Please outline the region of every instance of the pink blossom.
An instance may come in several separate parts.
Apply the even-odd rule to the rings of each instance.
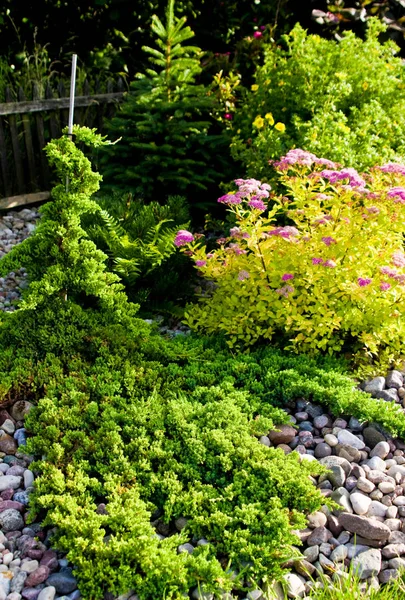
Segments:
[[[178,247],[185,245],[194,241],[194,235],[189,232],[185,230],[179,230],[176,235],[174,242],[174,245]]]
[[[319,158],[315,155],[309,152],[305,151],[301,149],[291,149],[285,156],[281,157],[279,161],[271,161],[275,168],[282,170],[286,170],[292,165],[298,164],[299,165],[310,167],[314,164],[329,166],[332,168],[336,166],[333,162],[326,159]]]
[[[333,244],[337,243],[335,239],[330,236],[325,236],[327,237],[322,237],[322,242],[329,247],[332,243]]]
[[[399,187],[394,187],[389,190],[387,194],[389,198],[390,197],[395,198],[395,202],[405,203],[405,187],[401,187],[397,186]]]
[[[330,170],[326,169],[320,172],[320,176],[328,180],[332,185],[340,181],[347,179],[350,181],[348,185],[352,188],[364,188],[366,184],[365,180],[364,180],[354,168],[346,168],[339,171],[337,170]]]
[[[372,282],[372,279],[368,278],[359,278],[357,279],[359,287],[364,287],[368,285]]]
[[[255,31],[253,35],[253,37],[257,39],[262,37],[263,34],[261,32],[257,31]]]
[[[236,239],[240,239],[242,236],[242,234],[239,227],[234,227],[230,229],[230,236]]]
[[[378,207],[372,206],[365,209],[372,214],[378,214],[380,213],[380,209]]]
[[[290,239],[291,237],[295,237],[299,235],[299,233],[298,229],[292,226],[285,226],[283,227],[277,227],[272,230],[268,231],[268,235],[273,235],[281,237],[285,239]]]
[[[197,267],[202,267],[206,266],[207,262],[206,260],[196,260],[195,263]]]
[[[240,281],[244,281],[244,280],[249,278],[250,276],[250,274],[245,270],[241,270],[238,275],[238,280]]]
[[[231,121],[233,118],[232,114],[228,113],[225,113],[224,116],[225,119]]]
[[[294,278],[294,275],[289,273],[284,273],[282,277],[282,281],[286,281],[290,280]]]
[[[206,255],[207,259],[210,259],[214,257],[214,256],[215,255],[210,253]]]
[[[324,260],[323,265],[324,267],[333,268],[337,267],[336,266],[336,262],[332,260],[329,259],[325,261]]]
[[[247,251],[240,248],[237,243],[232,243],[231,245],[230,243],[228,250],[232,250],[236,255],[246,254],[247,252]]]
[[[225,244],[227,240],[225,239],[227,238],[218,238],[217,241],[217,243],[221,245]]]
[[[382,171],[388,173],[393,173],[405,175],[405,167],[404,165],[390,162],[380,167],[377,168]]]
[[[289,294],[295,291],[293,287],[289,285],[286,285],[281,288],[277,289],[276,288],[276,293],[285,297],[288,297]]]
[[[395,251],[392,255],[391,261],[395,266],[400,267],[405,267],[405,254],[399,251]]]
[[[259,199],[251,199],[248,203],[248,205],[252,208],[261,212],[264,212],[267,208],[263,201]]]
[[[234,205],[239,204],[242,202],[241,198],[235,194],[226,194],[218,198],[218,202],[230,205]]]
[[[391,288],[391,285],[387,282],[382,282],[380,285],[380,289],[384,291],[385,291]]]
[[[321,258],[313,257],[312,260],[312,264],[316,265],[321,264],[323,263],[323,259]]]

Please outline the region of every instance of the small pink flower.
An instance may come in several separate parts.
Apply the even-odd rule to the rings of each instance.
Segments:
[[[218,198],[218,202],[230,205],[239,204],[243,201],[241,199],[238,195],[234,194],[226,194]]]
[[[208,254],[206,255],[207,259],[210,259],[214,257],[214,255],[210,253],[211,254]]]
[[[327,236],[322,238],[322,242],[329,247],[332,243],[333,244],[337,243],[335,239],[329,236]]]
[[[176,235],[174,242],[174,245],[178,247],[185,245],[194,241],[194,235],[189,232],[185,230],[179,230]]]
[[[290,280],[294,278],[294,275],[289,273],[284,273],[282,277],[282,281],[286,281]]]
[[[329,260],[327,260],[323,262],[323,266],[330,268],[335,268],[336,266],[336,262],[328,259]]]
[[[397,251],[392,254],[392,258],[391,261],[395,266],[400,267],[405,267],[405,254],[399,251]]]
[[[231,121],[233,119],[233,115],[230,113],[225,113],[224,116],[225,119],[229,121]]]
[[[217,243],[221,245],[225,244],[227,240],[225,239],[227,238],[218,238],[217,241]]]
[[[364,287],[368,285],[372,282],[372,279],[368,278],[359,278],[357,279],[359,287]]]
[[[240,281],[244,281],[244,280],[249,278],[250,276],[250,274],[245,270],[241,270],[238,275],[238,280]]]
[[[388,282],[384,282],[380,284],[380,289],[384,291],[385,291],[391,288],[391,286]]]
[[[266,209],[267,208],[263,201],[259,199],[253,199],[248,202],[248,205],[252,208],[261,212],[264,212]]]
[[[254,31],[253,37],[257,39],[262,37],[263,34],[261,32],[257,31],[255,33]]]
[[[236,239],[238,239],[242,237],[242,235],[239,227],[234,227],[230,229],[230,236]]]
[[[293,287],[289,285],[286,285],[281,288],[277,289],[276,288],[276,293],[285,297],[288,297],[289,294],[295,291]]]
[[[206,266],[207,262],[206,260],[196,260],[195,263],[197,267],[202,267]]]
[[[316,265],[321,264],[323,263],[323,259],[321,258],[313,257],[312,260],[312,264]]]

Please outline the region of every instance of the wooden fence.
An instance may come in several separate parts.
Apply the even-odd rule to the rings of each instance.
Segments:
[[[17,91],[7,88],[6,93],[6,103],[0,103],[0,208],[8,207],[21,203],[33,194],[40,196],[51,188],[50,174],[43,149],[50,140],[61,135],[61,130],[68,124],[69,86],[61,79],[56,85],[47,85],[45,92],[41,98],[37,84],[33,86],[31,99],[27,98],[21,88]],[[104,120],[111,118],[115,112],[117,104],[122,101],[124,93],[124,82],[120,77],[116,82],[112,81],[107,82],[105,93],[99,93],[97,86],[92,90],[86,80],[80,88],[76,87],[74,123],[97,128],[100,133],[104,133]],[[15,199],[16,196],[21,197],[21,202]]]

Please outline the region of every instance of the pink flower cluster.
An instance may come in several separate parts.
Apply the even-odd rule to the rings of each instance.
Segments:
[[[327,246],[329,247],[332,244],[336,244],[337,242],[335,239],[330,236],[326,236],[321,238],[323,243]]]
[[[331,170],[327,169],[323,170],[319,173],[320,176],[328,180],[332,185],[340,181],[349,180],[348,184],[350,188],[359,188],[363,189],[367,183],[365,181],[354,168],[348,167],[350,168],[345,168],[339,171],[337,170]]]
[[[405,165],[390,162],[380,167],[377,168],[382,171],[388,173],[400,174],[405,175]]]
[[[242,249],[235,243],[231,243],[227,249],[225,250],[229,251],[233,251],[236,255],[246,254],[247,252],[247,251]]]
[[[262,183],[258,180],[252,178],[250,179],[236,179],[235,184],[239,187],[238,191],[233,194],[226,194],[217,199],[219,203],[231,205],[240,205],[243,199],[249,199],[248,205],[253,208],[263,212],[267,208],[262,199],[269,197],[269,191],[272,187],[266,183]]]
[[[402,251],[397,251],[392,254],[391,262],[395,265],[395,266],[400,268],[405,267],[405,255]]]
[[[239,239],[249,239],[250,235],[246,232],[242,232],[239,227],[234,227],[230,229],[230,235],[232,238]]]
[[[364,287],[369,285],[372,281],[372,279],[370,278],[360,278],[360,276],[357,280],[360,287]]]
[[[380,268],[381,273],[388,276],[396,281],[401,284],[405,283],[405,275],[399,273],[394,269],[388,266],[384,266]]]
[[[316,219],[315,218],[314,224],[316,225],[323,224],[327,224],[328,221],[332,221],[333,219],[334,218],[330,215],[325,215]]]
[[[403,187],[398,186],[391,188],[388,192],[388,197],[390,197],[395,198],[394,202],[398,203],[405,204],[405,188]]]
[[[250,207],[260,211],[260,212],[264,212],[267,208],[263,201],[254,197],[248,203],[248,204]]]
[[[235,194],[226,194],[217,199],[219,203],[221,203],[231,205],[236,205],[241,204],[242,200],[243,199]]]
[[[286,285],[281,288],[277,289],[276,288],[276,293],[285,297],[288,297],[289,294],[294,292],[294,288],[293,287],[289,285]]]
[[[294,275],[289,273],[284,273],[282,277],[282,281],[286,281],[290,280],[294,278]]]
[[[269,236],[273,236],[272,235],[281,237],[285,239],[290,239],[295,237],[299,235],[299,232],[297,228],[292,226],[286,226],[282,227],[277,227],[272,230],[271,229],[268,233]]]
[[[319,264],[325,267],[331,268],[335,268],[336,266],[336,262],[330,259],[329,259],[325,261],[321,258],[317,257],[313,257],[312,260],[312,264],[317,265]]]
[[[174,245],[178,247],[185,245],[194,241],[194,235],[189,232],[185,230],[179,230],[176,235],[174,242]]]
[[[311,153],[301,149],[291,149],[285,156],[281,157],[279,161],[274,161],[273,163],[274,167],[282,171],[287,170],[292,165],[300,165],[310,167],[315,164],[320,165],[326,166],[332,168],[336,167],[336,163],[333,162],[327,159],[319,158],[315,155]]]
[[[245,270],[241,270],[238,275],[238,279],[239,281],[243,281],[249,278],[250,276],[250,274]]]

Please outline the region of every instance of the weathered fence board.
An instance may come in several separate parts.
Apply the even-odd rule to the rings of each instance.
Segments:
[[[59,137],[68,120],[69,92],[64,81],[48,82],[42,96],[37,84],[33,84],[32,95],[21,89],[17,90],[6,88],[5,102],[0,103],[0,197],[7,201],[11,197],[14,204],[18,195],[22,196],[22,205],[28,196],[44,190],[49,190],[51,186],[51,176],[43,149],[50,140]],[[92,88],[87,79],[77,91],[75,98],[75,123],[96,128],[103,134],[105,119],[111,118],[115,113],[118,105],[124,98],[124,81],[120,78],[115,82],[110,80],[102,87],[99,81]]]

